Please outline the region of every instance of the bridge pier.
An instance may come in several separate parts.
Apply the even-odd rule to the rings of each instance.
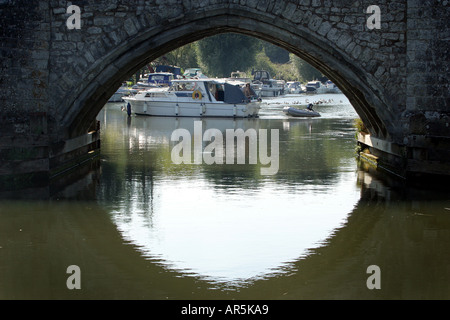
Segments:
[[[58,139],[47,133],[33,134],[24,129],[27,125],[23,124],[12,134],[3,134],[0,140],[0,190],[18,190],[28,188],[44,187],[55,181],[63,178],[84,166],[91,164],[94,160],[98,158],[100,150],[100,129],[99,122],[95,121],[91,127],[88,133],[74,138],[64,140]],[[29,122],[30,126],[34,127],[33,122],[35,121],[40,124],[46,123],[46,118],[44,114],[32,114],[29,119],[34,119]]]
[[[407,181],[419,181],[440,178],[448,179],[450,172],[450,138],[444,137],[436,137],[421,135],[409,135],[404,138],[405,144],[402,145],[374,137],[369,134],[359,132],[357,140],[361,151],[360,158],[381,170],[387,172]]]
[[[381,16],[381,29],[369,29],[367,8],[373,4],[372,0],[349,1],[335,0],[319,1],[256,1],[214,0],[164,1],[122,0],[119,4],[104,0],[80,0],[81,20],[80,30],[67,28],[69,1],[19,0],[5,0],[0,3],[0,188],[11,188],[27,182],[45,183],[96,156],[100,146],[98,129],[89,126],[106,102],[124,80],[151,61],[185,44],[224,32],[236,32],[261,38],[292,52],[318,69],[339,86],[352,103],[371,135],[360,138],[359,143],[369,149],[379,165],[407,179],[426,176],[450,176],[450,103],[449,95],[450,27],[447,22],[450,11],[448,1],[392,0],[377,0]]]

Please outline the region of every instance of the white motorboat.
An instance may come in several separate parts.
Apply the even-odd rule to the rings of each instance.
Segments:
[[[155,72],[146,75],[146,80],[142,79],[133,86],[133,89],[140,90],[146,90],[152,88],[169,87],[170,83],[174,78],[175,77],[173,73],[167,72]]]
[[[162,88],[157,88],[139,92],[135,95],[123,99],[130,104],[131,111],[137,115],[160,116],[191,117],[254,117],[258,116],[261,100],[254,95],[245,96],[243,89],[239,86],[230,84],[222,80],[203,78],[199,79],[182,79],[172,80],[170,88],[166,89]]]
[[[203,74],[202,70],[199,68],[187,68],[183,74],[183,77],[187,79],[208,78],[207,77],[207,76]]]
[[[109,98],[108,102],[120,102],[124,101],[123,98],[124,96],[128,96],[136,92],[135,90],[129,88],[126,83],[123,83],[121,87]]]
[[[291,107],[287,106],[283,108],[283,112],[287,114],[288,115],[295,117],[320,117],[321,115],[317,112],[311,109],[300,109],[293,107]]]
[[[257,97],[261,97],[261,85],[252,83],[252,82],[251,78],[247,77],[245,73],[238,71],[234,71],[236,72],[232,72],[230,77],[228,78],[223,78],[223,81],[233,85],[238,85],[242,88],[243,88],[247,85],[245,84],[250,84],[252,90]]]
[[[284,94],[284,81],[280,80],[272,79],[268,71],[262,70],[254,71],[253,76],[254,74],[253,85],[260,85],[261,95],[263,97],[275,97]]]
[[[306,93],[322,94],[327,92],[327,87],[323,85],[320,81],[311,81],[307,83],[306,88]]]
[[[290,94],[299,94],[304,92],[304,89],[301,83],[297,81],[290,81],[286,83],[285,89],[285,93]]]
[[[341,91],[332,81],[328,80],[326,83],[326,88],[327,88],[326,92],[329,93],[342,93]]]

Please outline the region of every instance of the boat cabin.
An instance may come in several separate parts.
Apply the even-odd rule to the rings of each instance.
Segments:
[[[187,68],[183,74],[183,77],[190,79],[191,78],[205,78],[207,77],[203,74],[201,69],[199,68]]]
[[[174,76],[176,78],[180,76],[181,76],[181,68],[179,67],[167,65],[157,65],[155,68],[155,72],[158,73],[172,73]]]
[[[203,78],[201,79],[177,79],[172,81],[170,87],[149,88],[151,89],[138,92],[135,96],[123,98],[131,105],[133,112],[140,115],[163,116],[190,117],[253,117],[257,116],[260,108],[260,100],[247,97],[239,85],[234,85],[223,80],[215,79]]]
[[[271,80],[271,78],[269,72],[265,70],[257,70],[259,71],[255,71],[253,75],[254,75],[254,81],[260,81],[262,82]]]
[[[297,81],[290,81],[286,83],[286,88],[291,89],[298,89],[300,88],[301,90],[301,83]]]
[[[158,72],[154,73],[150,73],[148,76],[147,84],[152,84],[156,86],[169,86],[171,82],[174,78],[174,74],[173,73],[165,72]]]
[[[230,104],[236,104],[245,102],[249,100],[244,93],[242,88],[240,86],[221,81],[210,79],[195,80],[193,79],[181,79],[177,80],[173,80],[169,92],[174,92],[179,99],[183,97],[201,100],[205,100],[208,102],[222,102]]]
[[[321,87],[321,82],[319,81],[311,81],[309,82],[308,82],[306,86],[309,87],[315,88],[317,89]]]

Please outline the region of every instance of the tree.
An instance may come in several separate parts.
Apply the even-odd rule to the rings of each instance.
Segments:
[[[197,55],[199,64],[202,69],[203,73],[211,77],[229,77],[232,71],[245,70],[252,67],[255,61],[255,57],[258,47],[257,48],[258,40],[252,37],[233,33],[225,33],[203,39],[197,42]]]
[[[305,61],[296,56],[293,59],[294,63],[298,70],[299,75],[302,82],[312,81],[313,80],[318,79],[322,77],[322,73],[309,64]]]
[[[166,61],[165,63],[169,65],[177,66],[183,69],[197,66],[197,52],[195,43],[191,43],[184,46],[178,48],[168,53],[164,56]]]
[[[159,58],[158,63],[178,66],[184,69],[192,67],[201,67],[204,74],[211,77],[229,77],[232,72],[237,70],[246,72],[247,76],[251,76],[251,70],[267,70],[275,78],[283,79],[287,81],[294,80],[305,82],[322,78],[322,73],[306,62],[293,54],[289,54],[286,50],[259,39],[253,37],[232,33],[225,33],[203,39],[176,49]]]
[[[265,53],[270,60],[271,62],[279,64],[284,64],[288,63],[290,59],[288,51],[280,47],[279,47],[267,42],[263,42],[263,46]]]
[[[273,63],[272,63],[268,56],[265,53],[263,49],[262,51],[257,53],[255,59],[255,63],[251,67],[251,69],[258,70],[264,70],[268,71],[272,78],[276,76],[277,71],[276,67],[278,67]]]

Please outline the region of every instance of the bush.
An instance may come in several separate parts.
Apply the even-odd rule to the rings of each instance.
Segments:
[[[367,134],[369,133],[367,129],[364,124],[360,118],[358,118],[354,120],[354,126],[357,130],[357,132],[367,133]]]

